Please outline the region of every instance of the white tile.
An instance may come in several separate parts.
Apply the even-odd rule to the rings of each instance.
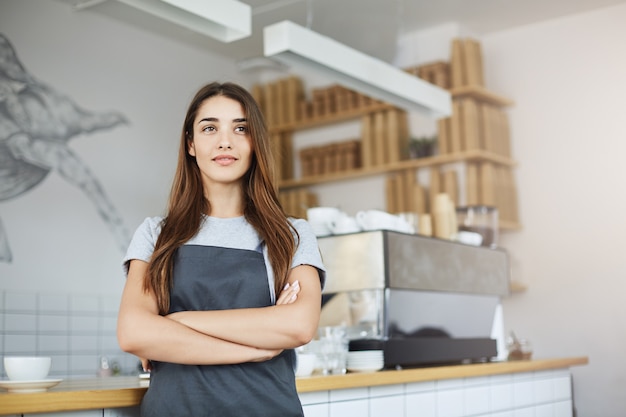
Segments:
[[[329,406],[330,411],[329,413],[329,417],[363,417],[368,416],[368,404],[369,402],[366,398],[361,400],[343,401],[330,403]],[[332,397],[332,391],[331,394]]]
[[[490,389],[490,405],[491,411],[500,411],[509,409],[513,407],[513,384],[510,382],[503,382],[499,384],[493,384],[493,380]]]
[[[462,378],[457,378],[453,379],[449,379],[441,380],[436,381],[436,389],[439,390],[443,390],[455,388],[459,388],[464,386],[464,379]]]
[[[571,376],[562,376],[558,377],[553,380],[554,392],[554,400],[568,400],[572,398]]]
[[[69,339],[70,347],[70,352],[97,352],[98,346],[98,340],[96,336],[89,335],[85,336],[79,335],[71,335]]]
[[[33,313],[6,313],[4,321],[5,331],[8,332],[37,332],[37,316]]]
[[[5,311],[36,311],[37,307],[37,297],[36,293],[15,292],[9,291],[5,291]]]
[[[73,375],[96,376],[99,365],[99,359],[98,355],[69,355],[69,373]]]
[[[116,351],[120,350],[119,344],[117,338],[115,334],[111,334],[113,335],[105,335],[100,337],[99,340],[99,347],[98,345],[99,350],[104,351],[109,351],[113,350]]]
[[[67,312],[69,307],[69,299],[68,295],[64,294],[39,294],[39,312]]]
[[[98,296],[80,295],[71,295],[70,300],[70,311],[75,312],[99,312],[99,301]]]
[[[390,396],[396,396],[404,394],[404,385],[400,384],[393,384],[391,385],[373,386],[369,388],[369,397]]]
[[[325,404],[315,404],[303,406],[304,417],[329,417],[330,413],[330,407],[327,403]]]
[[[519,373],[516,373],[512,374],[513,380],[516,381],[522,381],[531,379],[534,377],[534,373],[532,372],[523,372]]]
[[[117,313],[119,309],[120,300],[120,296],[100,296],[101,308],[102,313]]]
[[[534,408],[532,407],[528,407],[524,408],[518,408],[513,410],[513,417],[535,417],[534,412]]]
[[[106,316],[101,316],[99,317],[100,325],[100,331],[111,331],[115,332],[117,327],[117,317],[115,316],[108,317]]]
[[[497,412],[489,414],[489,417],[514,417],[513,415],[513,411],[509,410],[505,411]]]
[[[400,395],[393,396],[370,398],[369,405],[369,417],[380,417],[401,416],[405,416],[405,407],[404,396]]]
[[[515,407],[523,407],[532,405],[534,403],[533,394],[533,380],[526,380],[524,381],[518,381],[514,382],[513,387],[513,399]]]
[[[436,386],[435,385],[435,381],[429,381],[425,382],[419,382],[409,383],[405,384],[405,393],[412,393],[434,391]]]
[[[39,352],[48,354],[53,353],[66,353],[68,350],[69,343],[67,335],[46,335],[38,334],[38,350]]]
[[[436,395],[437,417],[461,417],[464,413],[463,401],[464,401],[464,389],[449,389],[451,390],[437,391]]]
[[[4,354],[12,355],[19,354],[36,354],[37,346],[37,341],[35,335],[19,335],[5,334],[4,339]]]
[[[475,386],[489,385],[491,379],[487,376],[483,377],[477,377],[465,378],[464,381],[464,387]]]
[[[38,317],[38,324],[40,332],[62,332],[67,333],[69,328],[69,317],[65,315],[40,314]]]
[[[549,403],[554,401],[554,379],[538,379],[533,382],[534,398],[535,404]]]
[[[314,392],[306,392],[298,394],[301,402],[304,405],[314,404],[327,403],[329,402],[329,391],[316,391]]]
[[[464,411],[465,415],[479,415],[490,411],[490,386],[475,386],[473,387],[466,387],[464,391]]]
[[[534,417],[553,417],[554,415],[554,409],[553,404],[549,403],[550,404],[544,404],[536,405],[534,408]]]
[[[363,387],[361,388],[356,388],[336,390],[332,390],[329,397],[331,402],[358,399],[368,399],[369,391],[367,387]]]
[[[92,332],[95,334],[98,330],[98,322],[99,320],[97,316],[90,316],[72,315],[70,318],[70,332],[74,333],[77,332]]]
[[[58,377],[60,376],[65,377],[70,374],[69,369],[69,357],[67,354],[53,355],[55,354],[51,355],[52,361],[50,373],[51,378],[53,376]]]
[[[572,417],[573,415],[573,406],[571,400],[567,400],[569,401],[561,401],[554,403],[554,417]]]
[[[433,392],[423,392],[421,393],[410,393],[405,395],[405,415],[408,417],[437,417],[436,402],[436,394]]]

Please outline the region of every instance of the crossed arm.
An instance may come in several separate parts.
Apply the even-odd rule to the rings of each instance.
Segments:
[[[303,345],[312,339],[318,326],[321,301],[321,291],[318,272],[312,266],[303,265],[293,268],[289,275],[289,287],[282,291],[275,306],[259,308],[206,311],[186,311],[163,316],[159,315],[154,294],[143,291],[143,278],[147,269],[147,262],[132,260],[120,307],[117,332],[121,349],[142,358],[185,364],[230,364],[271,359],[284,349]]]

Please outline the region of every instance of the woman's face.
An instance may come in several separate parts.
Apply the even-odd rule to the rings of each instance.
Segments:
[[[188,151],[190,155],[194,156],[201,172],[205,189],[218,185],[231,185],[238,184],[251,165],[252,151],[252,143],[248,128],[248,123],[242,107],[238,101],[222,96],[214,96],[206,100],[199,108],[193,124],[193,139],[188,146]]]

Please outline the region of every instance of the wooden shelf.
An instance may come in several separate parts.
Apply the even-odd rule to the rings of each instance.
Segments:
[[[307,177],[299,179],[289,180],[282,180],[279,184],[279,188],[283,190],[340,181],[353,179],[412,169],[429,167],[443,165],[457,162],[472,161],[486,161],[508,166],[515,166],[516,162],[509,158],[486,151],[479,150],[450,154],[438,155],[429,157],[405,160],[375,167],[363,168],[350,171],[343,171],[324,175]]]
[[[271,126],[269,128],[271,133],[289,132],[309,129],[340,122],[352,120],[365,115],[383,110],[396,108],[390,104],[379,102],[374,102],[369,105],[330,114],[324,116],[311,118],[295,122]],[[499,106],[510,106],[514,104],[512,100],[491,92],[482,86],[466,86],[454,88],[450,90],[452,98],[471,97]]]
[[[341,122],[353,120],[365,115],[383,110],[396,108],[388,103],[374,102],[369,105],[330,114],[323,116],[311,118],[297,122],[271,126],[269,129],[270,133],[276,133],[289,132],[310,129]]]
[[[489,91],[485,88],[481,86],[465,86],[451,89],[450,92],[453,98],[472,97],[491,104],[504,107],[513,105],[515,103],[509,99],[499,95],[493,93]]]

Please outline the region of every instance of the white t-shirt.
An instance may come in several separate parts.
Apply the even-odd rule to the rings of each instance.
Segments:
[[[268,257],[266,248],[255,229],[246,221],[245,217],[223,218],[204,216],[199,232],[184,244],[189,245],[195,245],[212,246],[237,249],[252,250],[263,252],[267,270],[268,280],[272,301],[275,302],[274,283],[274,275]],[[325,271],[315,234],[306,220],[289,218],[291,223],[299,234],[299,241],[291,264],[292,268],[301,265],[309,265],[315,267],[318,271],[323,289],[325,281]],[[161,228],[162,217],[147,217],[135,232],[123,261],[124,269],[127,274],[130,260],[136,259],[149,262]]]

